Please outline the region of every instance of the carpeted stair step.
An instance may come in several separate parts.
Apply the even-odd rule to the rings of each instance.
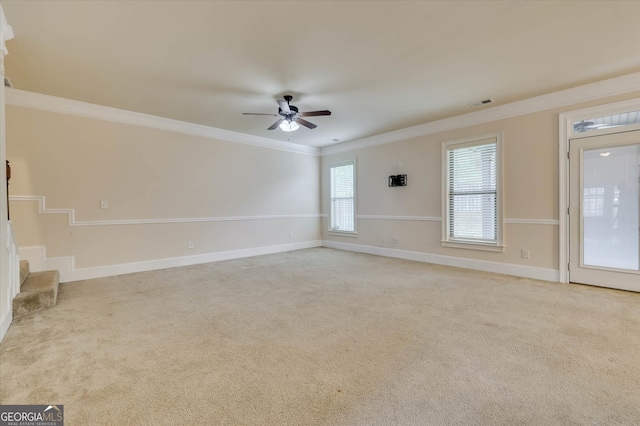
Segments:
[[[21,289],[21,292],[13,299],[13,318],[15,318],[35,312],[55,305],[57,301],[57,297],[59,282],[59,274],[57,270],[49,271],[30,273]]]
[[[29,275],[30,271],[29,266],[29,262],[26,260],[21,260],[20,263],[20,287],[21,289]]]

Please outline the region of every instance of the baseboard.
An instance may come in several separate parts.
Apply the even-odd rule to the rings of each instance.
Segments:
[[[371,246],[325,240],[321,241],[314,240],[306,242],[251,248],[145,261],[86,268],[76,268],[74,256],[47,258],[46,253],[46,248],[42,246],[20,248],[20,258],[29,261],[31,271],[35,272],[54,269],[59,270],[61,282],[69,282],[139,272],[249,257],[323,246],[330,248],[443,265],[556,282],[559,282],[559,270],[552,269],[448,256]]]
[[[487,261],[417,252],[363,245],[324,240],[321,245],[325,247],[389,257],[463,268],[516,276],[555,282],[559,282],[559,270],[526,266],[499,262]]]
[[[60,272],[60,282],[69,282],[140,272],[226,260],[298,250],[321,246],[321,241],[313,240],[304,242],[242,249],[236,250],[209,253],[187,256],[119,264],[87,268],[76,268],[74,256],[47,258],[46,253],[46,248],[42,246],[19,248],[21,258],[29,261],[31,271],[35,272],[55,269]]]
[[[60,278],[62,282],[64,282],[63,277],[68,278],[74,269],[75,260],[73,256],[56,257],[48,258],[46,252],[46,246],[31,246],[27,247],[18,247],[20,259],[29,261],[29,268],[31,272],[38,272],[48,270],[58,270],[60,273]]]
[[[0,324],[0,342],[2,341],[10,326],[12,321],[12,314],[11,310],[8,310],[4,317],[1,319]]]

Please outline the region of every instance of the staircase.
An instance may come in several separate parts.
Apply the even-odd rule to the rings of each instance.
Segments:
[[[59,282],[59,274],[57,270],[30,273],[28,261],[22,260],[20,263],[20,291],[13,300],[13,319],[54,306],[57,302],[57,298]]]

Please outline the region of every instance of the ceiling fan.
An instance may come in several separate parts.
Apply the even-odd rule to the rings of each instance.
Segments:
[[[587,121],[583,120],[579,122],[574,123],[574,131],[579,133],[584,132],[591,130],[598,130],[610,128],[618,126],[605,121],[611,121],[606,119],[601,123],[596,123],[593,121]]]
[[[595,122],[582,120],[582,121],[574,123],[574,131],[579,132],[584,132],[593,128],[597,126],[596,125]]]
[[[299,112],[298,108],[290,104],[290,101],[294,98],[290,95],[285,95],[283,100],[277,100],[279,107],[277,114],[261,113],[243,113],[243,115],[264,115],[269,116],[282,117],[267,129],[269,130],[273,130],[279,127],[282,130],[286,132],[291,132],[297,130],[301,124],[302,125],[310,129],[314,129],[318,126],[300,117],[319,116],[324,116],[331,115],[331,111],[326,110],[306,112]]]

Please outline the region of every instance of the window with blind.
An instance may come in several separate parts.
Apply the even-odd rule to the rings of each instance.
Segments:
[[[501,134],[457,141],[446,142],[443,146],[443,157],[445,173],[445,191],[443,199],[444,210],[443,233],[443,245],[464,247],[471,245],[475,248],[486,248],[490,250],[502,250],[501,177]]]
[[[330,225],[329,231],[332,232],[355,234],[355,160],[335,164],[330,166],[330,192],[331,202]]]

